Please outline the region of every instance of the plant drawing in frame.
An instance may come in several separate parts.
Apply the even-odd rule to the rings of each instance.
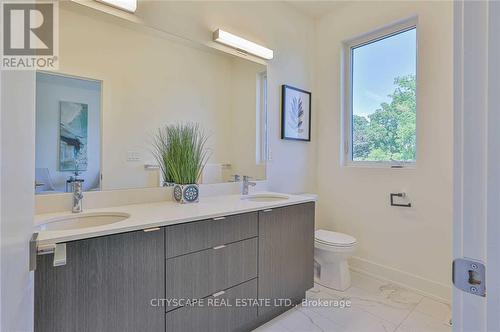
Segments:
[[[282,85],[282,123],[281,138],[295,140],[310,141],[311,119],[311,93],[297,88],[286,85]]]
[[[88,129],[88,105],[81,103],[60,101],[60,120],[59,143],[59,171],[83,171],[87,170],[87,151]]]

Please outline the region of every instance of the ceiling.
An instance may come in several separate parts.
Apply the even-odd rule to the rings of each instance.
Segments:
[[[347,4],[347,1],[329,0],[331,1],[317,1],[313,0],[305,1],[299,1],[287,0],[286,3],[294,7],[301,12],[306,15],[314,19],[317,19]]]

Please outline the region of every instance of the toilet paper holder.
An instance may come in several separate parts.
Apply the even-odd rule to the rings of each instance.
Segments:
[[[406,193],[390,193],[390,204],[391,206],[402,207],[410,207],[412,206],[411,203],[404,204],[394,203],[394,197],[404,198],[406,197]]]

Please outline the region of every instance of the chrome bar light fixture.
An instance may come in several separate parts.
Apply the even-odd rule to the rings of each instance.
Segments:
[[[128,12],[133,13],[136,11],[137,7],[137,0],[97,0],[97,1],[111,6]]]
[[[248,53],[259,57],[264,59],[269,60],[273,58],[273,50],[267,48],[258,44],[235,35],[220,29],[217,29],[213,34],[213,40],[219,43],[229,46],[245,53]]]

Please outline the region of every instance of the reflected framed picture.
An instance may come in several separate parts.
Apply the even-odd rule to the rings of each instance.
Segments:
[[[282,85],[282,119],[281,138],[289,140],[310,141],[311,137],[311,92],[303,90],[287,85]]]
[[[60,115],[59,150],[59,171],[87,171],[87,166],[88,114],[88,105],[83,103],[60,101]]]

